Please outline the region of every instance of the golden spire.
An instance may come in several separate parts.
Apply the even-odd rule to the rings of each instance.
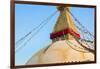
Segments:
[[[72,29],[75,33],[79,33],[78,32],[71,17],[68,11],[69,11],[70,8],[68,7],[63,6],[60,6],[56,8],[60,11],[60,14],[56,23],[53,30],[53,33],[58,32],[67,28],[68,28]],[[67,36],[68,38],[72,38],[71,35],[68,34]]]

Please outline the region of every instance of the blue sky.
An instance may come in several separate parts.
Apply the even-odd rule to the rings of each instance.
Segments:
[[[21,4],[16,4],[15,7],[15,43],[18,40],[34,28],[38,25],[45,19],[57,10],[55,6],[51,6],[37,5]],[[42,28],[39,32],[39,33],[34,36],[22,49],[15,53],[15,64],[18,65],[24,65],[30,57],[33,57],[31,56],[42,48],[50,44],[51,42],[50,37],[49,39],[50,33],[51,33],[54,26],[59,15],[59,11],[49,22],[49,23]],[[83,25],[91,32],[93,33],[94,29],[93,31],[94,27],[94,9],[92,8],[88,9],[90,8],[80,8],[76,7],[72,8],[71,6],[71,9],[70,9],[73,14],[77,17],[82,24]],[[35,32],[34,30],[33,34]],[[17,45],[16,46],[17,48]]]

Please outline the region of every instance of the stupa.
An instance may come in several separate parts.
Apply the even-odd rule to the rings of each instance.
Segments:
[[[51,34],[50,33],[50,38],[52,41],[52,43],[48,46],[47,47],[42,49],[34,55],[27,61],[26,65],[39,64],[45,64],[60,63],[64,63],[79,62],[90,61],[94,61],[94,54],[83,48],[75,39],[75,38],[80,39],[80,35],[78,31],[77,30],[77,29],[74,24],[74,22],[71,17],[71,16],[68,11],[71,9],[69,7],[61,6],[60,6],[58,7],[57,8],[60,13],[60,14],[57,20],[53,30]],[[83,44],[88,47],[85,43]]]

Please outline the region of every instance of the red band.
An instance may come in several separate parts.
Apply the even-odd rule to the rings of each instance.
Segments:
[[[72,30],[71,28],[66,28],[68,29],[65,29],[55,33],[51,33],[50,35],[50,39],[52,39],[58,37],[59,37],[66,34],[70,34],[78,38],[80,38],[80,35]]]

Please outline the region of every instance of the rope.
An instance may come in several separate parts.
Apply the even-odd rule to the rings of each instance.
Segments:
[[[75,24],[74,24],[76,28],[80,31],[80,34],[81,32],[84,39],[81,39],[88,42],[92,42],[91,43],[94,41],[90,41],[88,37],[88,41],[86,38],[85,40],[85,32],[82,32],[84,31],[80,28]]]
[[[84,51],[78,50],[72,47],[73,46],[77,46],[73,44],[69,41],[67,39],[66,42],[72,49],[78,51],[79,52],[86,53],[90,53],[86,51]],[[80,47],[79,46],[79,48],[80,48]]]
[[[94,50],[91,49],[86,47],[86,46],[79,42],[79,40],[73,36],[78,43],[84,48],[94,54]]]
[[[76,25],[74,24],[82,33],[86,33],[87,32],[82,32],[85,30],[83,30]],[[74,17],[75,16],[68,10],[66,10],[70,13],[71,13],[72,17],[73,15],[74,19],[78,20],[75,18],[77,17]],[[63,16],[64,18],[63,20],[66,22],[68,22],[64,20],[67,20],[65,19],[67,17]],[[92,50],[87,48],[87,47],[84,47],[84,49],[88,50]],[[82,27],[84,27],[83,24],[82,26],[80,22],[78,22]],[[86,43],[86,44],[88,47],[90,46]],[[84,38],[84,34],[83,35]],[[85,38],[84,40],[86,40]],[[72,31],[72,33],[73,33],[73,32]],[[82,44],[82,46],[83,46],[83,45]]]
[[[75,39],[79,44],[82,45],[84,48],[90,51],[90,52],[94,52],[95,51],[89,48],[86,47],[86,46],[83,45],[82,43],[79,42],[79,39],[76,38],[74,35],[73,38],[75,38]],[[73,32],[72,32],[73,33]],[[81,38],[80,39],[81,39]],[[88,45],[88,44],[87,44]],[[89,47],[89,46],[88,47]]]
[[[76,25],[74,24],[76,26],[76,28],[78,28],[79,31],[81,31],[83,33],[82,36],[83,36],[83,38],[86,38],[84,37],[85,33],[87,33],[90,34],[91,39],[92,38],[91,35],[93,36],[93,39],[95,38],[94,37],[86,28],[86,31],[83,30]],[[75,20],[81,27],[85,29],[85,27],[79,22],[79,20],[70,12],[70,10],[65,9],[69,12]],[[89,44],[87,42],[91,42],[92,43],[93,42],[88,39],[88,40],[84,39],[86,41],[86,45],[88,45],[88,47],[90,48]],[[86,31],[87,31],[87,32]]]
[[[65,9],[71,14],[71,15],[74,19],[82,28],[86,30],[86,31],[83,30],[84,33],[88,33],[89,34],[93,37],[95,36],[91,34],[80,22],[70,11],[70,10]]]
[[[32,34],[32,32],[39,28],[43,23],[51,18],[57,11],[55,12],[50,16],[46,19],[42,21],[39,25],[34,28],[24,36],[18,40],[15,44],[17,45],[27,37],[31,34]]]
[[[86,38],[85,40],[85,34],[86,33],[82,32],[83,30],[76,25],[74,24],[78,29],[80,31],[81,31],[82,35],[84,39],[81,38],[82,41],[85,41],[86,45],[90,48],[90,46],[87,42],[93,43],[93,41],[90,41],[88,37],[88,41]]]
[[[57,11],[52,14],[52,15],[42,22],[42,23],[45,22],[35,33],[27,40],[26,41],[25,43],[18,48],[17,48],[16,52],[17,52],[23,48],[35,35],[47,24],[48,24],[49,20],[51,20],[51,19],[57,12]],[[44,21],[48,21],[46,22]]]
[[[93,48],[93,45],[87,43],[90,43],[88,42],[87,42],[84,40],[79,39],[81,40],[79,41],[81,44],[85,43],[88,47],[89,48],[91,49],[91,45]],[[80,42],[80,41],[81,41],[82,42]]]

